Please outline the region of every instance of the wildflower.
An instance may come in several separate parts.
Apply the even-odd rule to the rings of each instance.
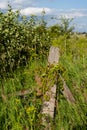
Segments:
[[[36,112],[36,108],[33,106],[29,106],[31,107],[26,108],[26,112],[28,115],[32,113],[35,113]]]
[[[20,104],[20,99],[15,98],[17,99],[15,99],[16,103],[16,104]]]

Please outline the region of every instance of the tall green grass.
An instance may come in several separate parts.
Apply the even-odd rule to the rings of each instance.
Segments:
[[[36,72],[38,74],[42,67],[43,70],[43,67],[47,64],[43,61],[42,63],[40,60],[36,61],[37,60],[33,61],[26,66],[25,69],[19,70],[15,72],[14,76],[6,80],[5,79],[3,83],[4,89],[4,94],[0,88],[0,94],[3,94],[4,97],[2,98],[0,95],[0,130],[24,130],[22,129],[37,130],[35,129],[39,130],[40,126],[39,119],[41,117],[39,111],[40,113],[41,103],[41,99],[37,98],[36,91],[37,83],[36,85],[35,76]],[[26,89],[30,90],[29,94],[28,94],[24,96],[14,95],[20,91],[23,93],[23,91],[28,90]]]
[[[87,47],[87,39],[79,37],[79,39],[78,40],[73,38],[73,39],[68,40],[66,46],[67,44],[66,53],[65,50],[63,43],[60,43],[56,41],[57,46],[59,46],[61,52],[60,62],[64,67],[66,71],[64,77],[66,83],[70,89],[75,99],[75,104],[68,103],[63,95],[62,96],[59,100],[59,97],[58,100],[55,119],[55,130],[86,130],[87,128],[87,55],[86,51]],[[85,92],[86,96],[84,96],[84,94]]]

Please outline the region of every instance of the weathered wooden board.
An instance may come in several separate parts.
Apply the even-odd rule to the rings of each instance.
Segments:
[[[51,46],[49,53],[48,59],[48,63],[53,64],[57,64],[59,61],[60,53],[59,52],[59,48],[57,47]]]
[[[44,101],[42,110],[42,114],[45,114],[51,117],[52,119],[54,117],[54,113],[55,103],[56,89],[56,85],[54,85],[49,92],[47,91],[48,96],[50,97],[49,101]]]
[[[53,87],[50,88],[49,91],[46,92],[46,93],[49,97],[49,101],[46,101],[46,99],[43,103],[42,108],[42,114],[46,115],[42,118],[43,124],[47,123],[47,116],[51,118],[52,120],[54,116],[55,107],[56,97],[56,89],[57,87],[55,83],[53,86]],[[54,65],[58,64],[59,60],[59,55],[60,57],[59,52],[59,48],[57,47],[51,46],[49,53],[48,60],[48,62],[51,66],[51,64]],[[48,127],[49,130],[50,128],[50,121],[48,124],[49,129]]]
[[[60,74],[61,79],[63,83],[63,89],[64,87],[63,94],[64,96],[68,102],[74,104],[75,102],[75,97],[74,99],[73,95],[70,90],[65,81],[61,76]]]

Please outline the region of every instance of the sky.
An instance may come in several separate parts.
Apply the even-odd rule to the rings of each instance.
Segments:
[[[29,16],[30,14],[41,15],[42,10],[44,9],[46,13],[46,15],[48,15],[55,16],[59,18],[59,17],[63,16],[67,18],[74,18],[73,23],[77,31],[87,32],[87,0],[0,0],[0,10],[4,10],[7,9],[8,1],[11,6],[12,6],[13,10],[17,10],[19,9],[21,14],[24,15]],[[56,23],[58,21],[53,20],[52,24]]]

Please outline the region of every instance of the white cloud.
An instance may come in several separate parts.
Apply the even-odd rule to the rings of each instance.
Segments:
[[[67,18],[73,18],[86,17],[87,15],[87,9],[71,9],[67,10],[58,10],[57,9],[56,14],[58,14],[58,17],[63,16]]]
[[[87,16],[87,14],[84,14],[79,12],[75,12],[73,13],[63,14],[61,14],[67,18],[77,18]]]
[[[33,7],[36,6],[37,1],[35,0],[0,0],[0,8],[3,9],[7,9],[8,8],[7,4],[8,6],[8,2],[12,7],[14,9],[21,9],[29,7]]]
[[[86,17],[87,15],[87,9],[80,9],[82,10],[78,9],[71,9],[67,10],[59,9],[54,9],[43,7],[45,8],[33,7],[26,7],[28,8],[21,9],[20,13],[21,11],[21,14],[25,15],[29,16],[27,15],[33,14],[40,15],[43,10],[44,9],[46,13],[46,14],[53,15],[57,16],[58,18],[62,16],[64,16],[66,18],[77,18]]]
[[[76,21],[75,30],[78,30],[80,32],[85,32],[86,31],[87,33],[87,27],[86,29],[87,25],[86,23],[82,23],[80,20],[78,23]]]
[[[11,2],[11,4],[13,8],[22,9],[29,7],[34,7],[36,5],[36,1],[34,0],[13,0],[15,1]]]
[[[24,2],[24,0],[14,0],[15,5],[16,4],[20,4]]]
[[[83,23],[79,23],[78,25],[77,23],[77,28],[80,29],[82,29],[87,26],[87,25]]]
[[[2,1],[4,2],[0,2],[0,8],[2,9],[6,9],[8,4],[7,1]]]
[[[53,10],[49,8],[45,8],[33,7],[27,7],[29,8],[21,9],[20,13],[21,11],[21,14],[26,15],[27,15],[33,14],[40,15],[43,10],[44,9],[46,13],[47,14],[51,14]]]
[[[77,9],[73,8],[71,9],[70,10],[70,11],[74,11],[77,12],[77,11],[81,12],[82,10],[82,12],[87,11],[87,9],[85,8]]]

